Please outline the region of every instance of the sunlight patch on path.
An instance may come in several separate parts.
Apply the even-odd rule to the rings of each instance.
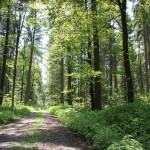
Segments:
[[[39,139],[39,135],[37,139],[38,130],[37,129],[41,127],[43,124],[42,120],[43,116],[41,118],[41,113],[37,112],[33,112],[32,115],[21,119],[20,121],[13,123],[9,124],[2,129],[0,131],[0,149],[34,149],[32,148],[36,149],[37,146],[36,143]]]
[[[49,114],[47,111],[42,111],[40,112],[35,112],[31,115],[22,119],[21,120],[14,123],[12,123],[6,126],[2,129],[0,129],[0,149],[5,150],[92,150],[92,148],[85,143],[80,139],[73,134],[69,129],[60,122],[59,123],[58,119]]]

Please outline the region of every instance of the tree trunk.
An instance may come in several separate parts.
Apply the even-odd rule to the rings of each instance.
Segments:
[[[95,94],[94,90],[94,86],[93,82],[94,82],[92,75],[90,78],[90,95],[91,103],[91,107],[94,111],[93,107],[94,109],[94,92]],[[88,62],[92,69],[92,63],[91,58],[92,60],[91,55],[90,51],[89,50],[88,53]],[[91,45],[91,41],[90,44],[88,45]],[[89,47],[90,49],[90,46]]]
[[[64,92],[63,94],[64,88],[64,60],[65,59],[61,58],[60,66],[61,66],[60,76],[61,90],[61,99],[60,97],[61,104],[64,104]]]
[[[9,39],[10,25],[10,6],[8,6],[7,18],[6,25],[6,29],[5,44],[3,54],[3,61],[2,70],[1,77],[0,81],[1,79],[0,84],[1,82],[0,87],[0,104],[1,106],[3,102],[4,90],[5,81],[6,67],[7,58],[9,47]]]
[[[118,79],[117,74],[114,74],[113,79],[114,77],[114,88],[117,93],[118,90]],[[114,55],[113,62],[113,66],[115,71],[117,71],[117,61],[115,56]]]
[[[98,30],[96,18],[97,16],[97,4],[96,0],[92,0],[91,3],[92,1],[92,6],[93,22],[93,38],[94,54],[94,70],[95,72],[99,72],[100,70],[100,58],[99,43]],[[93,103],[93,107],[92,110],[96,110],[96,109],[100,110],[102,109],[101,96],[101,80],[100,75],[96,75],[96,77],[94,77],[94,88],[95,94]]]
[[[23,100],[23,96],[24,86],[24,74],[25,66],[23,64],[22,71],[21,84],[21,95],[20,102],[24,101]]]
[[[22,18],[21,20],[21,14],[19,14],[19,25],[17,27],[17,35],[16,42],[16,46],[15,50],[16,48],[15,55],[14,67],[13,74],[13,82],[12,97],[12,109],[14,106],[14,101],[15,91],[16,81],[17,67],[18,56],[18,52],[20,37],[22,29],[25,16],[24,14],[23,22],[21,22]]]
[[[30,59],[29,68],[27,75],[27,82],[25,94],[24,104],[27,105],[28,105],[29,98],[31,85],[31,77],[32,63],[33,59],[34,45],[34,40],[35,39],[33,39],[31,47]],[[32,37],[34,38],[34,36]]]
[[[147,40],[147,31],[145,26],[144,28],[143,34],[144,38],[144,43],[145,57],[145,79],[146,77],[145,81],[146,85],[146,90],[148,94],[149,91],[149,81],[148,83],[149,79],[148,76],[149,72],[148,65],[148,53]]]
[[[21,97],[20,102],[23,102],[24,92],[24,80],[25,70],[26,62],[25,58],[25,54],[26,48],[25,50],[26,41],[24,41],[24,43],[23,52],[21,53],[22,57],[23,61],[24,59],[23,63],[24,61],[22,68],[22,70],[21,75],[22,73],[21,78]]]
[[[24,104],[27,105],[28,105],[30,93],[31,85],[31,73],[32,69],[33,55],[34,50],[35,38],[35,34],[36,30],[35,32],[36,28],[34,24],[32,36],[31,49],[30,58],[29,65],[29,69],[27,75],[27,81],[25,95]],[[35,12],[35,20],[36,18],[36,10]]]
[[[112,96],[113,92],[113,73],[112,75],[113,69],[113,60],[112,47],[112,40],[110,37],[109,43],[110,41],[109,46],[110,51],[109,58],[109,71],[110,69],[109,76],[109,84],[110,88],[109,92],[109,96]]]
[[[132,78],[130,66],[130,61],[128,49],[128,31],[127,26],[126,11],[126,0],[123,0],[122,2],[119,0],[118,0],[118,4],[120,9],[121,14],[122,26],[122,30],[123,34],[122,32],[123,40],[123,51],[122,49],[123,53],[124,65],[126,80],[127,84],[127,94],[128,102],[130,103],[134,102],[134,90],[132,80]]]
[[[139,90],[142,96],[143,93],[144,95],[144,88],[143,79],[143,75],[142,71],[143,73],[142,64],[142,54],[139,50],[138,57],[138,77],[137,78],[138,82]],[[138,47],[140,50],[141,45],[140,40],[138,42]]]
[[[72,75],[71,77],[72,70],[71,59],[70,52],[71,54],[71,49],[72,48],[68,47],[68,67],[67,65],[68,69],[68,80],[67,91],[68,89],[67,97],[68,105],[72,105],[72,82],[71,84],[72,80]]]
[[[90,99],[91,105],[91,107],[94,111],[94,92],[95,94],[94,89],[94,80],[92,76],[91,76],[89,80],[90,80],[89,87]],[[87,61],[91,68],[92,69],[93,68],[92,65],[92,59],[90,49],[91,49],[91,45],[90,34],[88,24],[87,26],[87,32],[89,33],[88,42],[88,52],[87,50],[88,60]],[[89,1],[85,0],[85,6],[87,12],[88,10],[88,2]]]

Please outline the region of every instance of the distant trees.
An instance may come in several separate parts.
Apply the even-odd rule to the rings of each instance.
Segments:
[[[86,0],[84,1],[64,1],[66,2],[59,1],[59,5],[54,1],[48,1],[51,6],[49,10],[50,25],[53,39],[51,42],[49,54],[49,64],[51,68],[48,71],[49,77],[47,86],[49,87],[49,91],[53,89],[59,89],[59,93],[57,90],[53,90],[53,93],[49,92],[50,96],[51,102],[55,103],[59,103],[61,98],[60,99],[62,92],[64,102],[68,102],[67,95],[71,93],[70,99],[72,99],[74,103],[84,102],[84,105],[89,105],[90,102],[92,110],[101,109],[106,105],[112,105],[123,102],[124,100],[132,103],[136,98],[140,96],[141,91],[145,87],[143,79],[142,64],[145,61],[145,66],[148,66],[148,59],[144,61],[144,60],[143,55],[137,55],[136,46],[135,32],[133,27],[134,21],[128,13],[128,3],[126,0],[120,1],[121,0],[104,1]],[[57,75],[53,73],[52,60],[60,59],[63,58],[63,88],[59,87],[59,79],[54,77]],[[136,9],[136,11],[142,11],[141,8],[147,11],[146,6],[150,4],[145,2],[147,5],[140,5],[140,8],[133,5]],[[68,73],[67,69],[68,57],[70,57],[69,61],[71,61],[72,71]],[[67,89],[68,82],[67,78],[71,77],[72,86],[71,91]],[[134,18],[136,23],[139,25],[138,18],[135,12]],[[71,46],[71,51],[67,51],[67,46]],[[137,80],[137,73],[140,74],[140,80]],[[61,63],[54,62],[59,67]],[[140,88],[140,93],[134,92]],[[142,42],[140,42],[140,47],[142,47]],[[147,74],[146,68],[144,74]],[[53,98],[54,94],[57,98]],[[146,22],[143,18],[144,24]],[[55,45],[55,51],[53,45]],[[55,84],[55,86],[51,86]],[[83,101],[79,100],[83,99]],[[76,94],[81,93],[83,94]]]
[[[134,11],[132,16],[128,12],[128,0],[123,0],[99,1],[95,0],[73,1],[52,0],[38,2],[32,1],[16,1],[9,0],[5,1],[0,1],[0,63],[0,106],[3,102],[10,103],[13,108],[16,100],[26,105],[39,103],[37,99],[45,99],[45,93],[50,104],[66,103],[70,105],[75,104],[90,106],[92,110],[98,109],[100,110],[107,105],[115,105],[125,101],[131,103],[138,98],[147,98],[149,95],[150,84],[149,83],[150,61],[149,57],[150,53],[149,49],[150,45],[149,38],[149,10],[150,5],[149,1],[141,0],[133,4]],[[44,89],[42,81],[42,72],[40,68],[40,64],[42,57],[41,45],[42,34],[46,32],[49,33],[49,41],[47,57],[48,64],[47,67],[47,82]]]
[[[150,53],[149,49],[150,47],[149,36],[148,32],[150,27],[149,24],[149,13],[150,13],[148,8],[150,4],[149,1],[141,0],[139,0],[134,7],[134,26],[135,40],[138,56],[137,65],[138,63],[138,74],[137,79],[138,79],[137,83],[138,83],[137,89],[142,95],[146,95],[148,96],[150,86],[149,75],[149,71],[150,61],[149,57]]]
[[[14,1],[8,0],[6,1],[1,1],[0,18],[2,22],[0,28],[0,39],[1,47],[0,45],[1,50],[0,51],[1,55],[0,60],[0,105],[8,103],[9,104],[11,103],[13,109],[15,102],[22,102],[24,98],[25,88],[28,87],[26,83],[26,79],[30,81],[30,87],[33,86],[28,91],[28,95],[32,95],[32,93],[35,93],[34,90],[38,90],[34,86],[37,81],[34,79],[38,78],[42,80],[40,66],[39,69],[34,69],[34,67],[30,67],[30,73],[27,79],[27,66],[35,66],[36,60],[40,58],[42,53],[39,49],[38,46],[40,47],[41,43],[37,43],[43,36],[36,38],[36,44],[33,39],[34,39],[35,33],[31,34],[25,34],[31,31],[28,30],[27,26],[30,21],[30,27],[34,26],[35,19],[31,18],[29,22],[29,18],[32,9],[40,10],[36,5],[31,2],[27,1]],[[36,93],[34,99],[26,96],[25,104],[29,104],[29,98],[32,105],[34,100],[37,104],[36,100],[43,96],[43,91],[41,89],[40,93]],[[40,32],[39,27],[36,23],[36,33],[38,31],[38,37]],[[31,50],[32,56],[32,63],[29,56]],[[39,87],[43,88],[42,81],[38,85]],[[30,39],[32,39],[31,44],[35,46],[29,46]],[[39,76],[36,75],[36,77],[32,78],[33,74],[39,74]],[[39,14],[43,14],[40,11]],[[33,55],[33,50],[35,52]]]

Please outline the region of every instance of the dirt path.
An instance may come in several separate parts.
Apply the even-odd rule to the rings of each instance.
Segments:
[[[11,123],[4,127],[4,128],[0,129],[0,150],[92,150],[92,148],[75,135],[66,127],[59,122],[55,117],[51,116],[48,112],[44,112],[44,116],[39,116],[39,112],[35,112],[28,116],[21,119],[21,120],[14,123]]]

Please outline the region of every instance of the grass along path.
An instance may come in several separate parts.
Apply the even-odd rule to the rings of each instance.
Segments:
[[[69,129],[59,122],[56,118],[52,116],[47,112],[33,112],[31,115],[23,118],[21,120],[14,123],[11,123],[4,127],[4,128],[0,129],[0,150],[51,150],[91,150],[93,149],[84,142],[73,134]]]
[[[41,140],[42,142],[42,138],[40,134],[40,129],[42,128],[44,120],[44,113],[42,112],[33,112],[32,114],[28,116],[23,118],[19,121],[12,123],[9,124],[2,129],[0,131],[0,149],[8,149],[17,150],[22,149],[20,150],[27,149],[37,149],[37,145]]]
[[[27,129],[27,133],[26,131],[25,135],[22,140],[19,144],[19,145],[14,146],[13,145],[12,150],[18,150],[18,148],[25,149],[37,149],[39,143],[42,142],[44,137],[42,137],[40,129],[42,128],[44,121],[44,112],[37,112],[36,117],[34,121],[34,122],[29,123]]]

